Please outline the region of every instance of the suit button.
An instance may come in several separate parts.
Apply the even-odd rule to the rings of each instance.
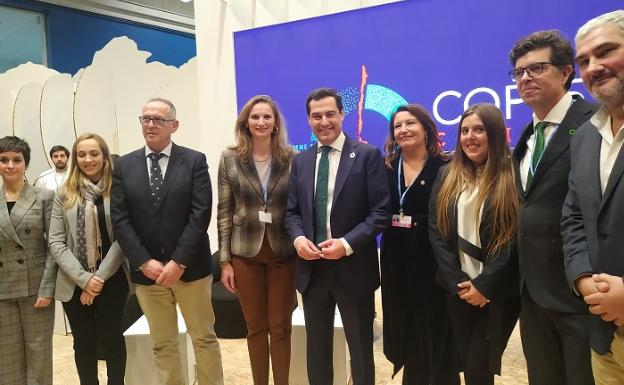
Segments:
[[[413,225],[415,227],[419,226],[418,225],[418,222],[414,222]]]
[[[26,234],[30,234],[31,233],[31,229],[27,228],[24,230]]]
[[[3,262],[0,262],[0,267],[3,267]]]
[[[24,260],[20,258],[20,259],[17,260],[18,265],[19,264],[23,264],[24,262]]]

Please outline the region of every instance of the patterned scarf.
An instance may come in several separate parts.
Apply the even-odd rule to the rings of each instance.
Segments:
[[[102,185],[101,181],[96,185],[86,178],[83,178],[82,184],[80,191],[84,201],[78,205],[77,232],[77,256],[83,267],[91,272],[95,272],[97,268],[97,262],[102,260],[102,242],[99,227],[97,207],[95,203],[102,195],[101,189]]]

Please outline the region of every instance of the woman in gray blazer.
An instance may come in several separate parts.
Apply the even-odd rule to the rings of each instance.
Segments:
[[[120,385],[124,383],[126,352],[122,323],[125,305],[129,289],[127,268],[122,250],[113,237],[110,215],[110,191],[112,179],[112,163],[108,146],[99,135],[86,133],[76,139],[71,153],[72,159],[68,179],[58,192],[54,200],[49,237],[50,251],[59,266],[55,298],[63,302],[63,307],[68,317],[74,338],[75,361],[81,385],[98,385],[96,346],[99,338],[105,350],[108,385]]]
[[[24,385],[29,384],[52,385],[52,335],[54,308],[52,300],[57,267],[48,252],[46,237],[48,231],[54,192],[31,186],[25,182],[25,172],[30,160],[30,148],[25,141],[14,136],[6,136],[0,140],[0,173],[3,182],[2,193],[0,197],[0,383],[4,385]]]
[[[221,281],[227,289],[238,294],[248,329],[247,341],[254,385],[267,385],[270,353],[275,385],[288,384],[290,358],[291,318],[295,293],[295,263],[293,246],[286,233],[283,220],[286,206],[288,177],[293,151],[286,143],[286,135],[282,117],[274,101],[267,96],[255,96],[246,103],[238,117],[235,128],[236,144],[222,153],[218,177],[218,224],[221,267]]]

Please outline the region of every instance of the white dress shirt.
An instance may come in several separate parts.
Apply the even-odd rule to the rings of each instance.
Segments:
[[[69,167],[66,167],[64,171],[60,172],[57,172],[56,168],[49,169],[40,174],[34,183],[34,186],[44,188],[50,190],[57,191],[59,187],[61,187],[66,179],[68,174]]]
[[[164,155],[157,161],[161,169],[161,174],[164,180],[169,160],[172,146],[172,141],[159,153]],[[149,180],[151,180],[151,161],[148,156],[154,152],[147,146],[145,146],[145,154],[148,173]]]
[[[600,176],[601,192],[604,193],[613,167],[624,142],[624,124],[619,128],[615,136],[613,134],[611,126],[612,126],[612,120],[608,109],[603,105],[594,116],[590,119],[592,124],[596,126],[602,138],[600,150]]]
[[[477,212],[478,191],[478,187],[471,190],[465,190],[459,195],[457,206],[457,231],[459,236],[476,246],[481,248],[479,229],[483,210],[483,204]],[[465,273],[472,279],[478,276],[483,271],[483,263],[462,251],[459,249],[459,255],[461,270]]]
[[[544,135],[545,143],[544,152],[545,152],[549,142],[566,115],[573,102],[572,94],[566,93],[557,103],[546,116],[543,120],[544,121],[549,123],[544,130]],[[535,132],[527,139],[527,150],[519,166],[521,180],[523,188],[526,190],[526,186],[527,178],[532,161],[536,138],[535,137]],[[533,112],[533,128],[542,121]]]

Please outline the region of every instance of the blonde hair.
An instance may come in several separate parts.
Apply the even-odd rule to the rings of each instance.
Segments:
[[[492,237],[488,245],[483,245],[488,248],[487,258],[493,257],[506,243],[512,240],[516,232],[517,224],[519,201],[515,185],[515,178],[509,149],[507,145],[507,132],[501,112],[496,106],[489,104],[477,104],[466,110],[460,119],[456,145],[455,154],[444,174],[444,178],[437,197],[436,211],[438,230],[448,238],[451,227],[448,208],[455,205],[461,193],[467,188],[473,188],[478,186],[477,211],[481,210],[487,199],[491,204],[491,210],[488,218],[483,218],[490,224]],[[488,156],[483,170],[479,170],[462,150],[460,142],[460,130],[464,119],[471,115],[477,115],[482,121],[486,131],[488,140]]]
[[[244,162],[250,161],[252,144],[251,139],[251,133],[248,126],[248,120],[252,109],[256,104],[265,103],[271,107],[274,116],[275,124],[271,136],[272,155],[277,157],[283,162],[287,162],[293,152],[292,148],[287,143],[287,134],[283,118],[275,102],[269,96],[263,95],[258,95],[251,98],[243,107],[237,118],[235,126],[235,138],[236,144],[228,148],[236,152]]]
[[[71,157],[71,165],[68,178],[61,188],[61,192],[66,196],[62,206],[67,209],[82,201],[81,187],[83,187],[83,183],[84,175],[78,166],[77,155],[77,145],[84,140],[93,139],[98,143],[103,156],[103,165],[101,183],[102,181],[102,192],[104,197],[109,197],[112,183],[112,171],[113,165],[108,146],[104,139],[97,134],[89,133],[84,133],[77,138],[72,146]]]

